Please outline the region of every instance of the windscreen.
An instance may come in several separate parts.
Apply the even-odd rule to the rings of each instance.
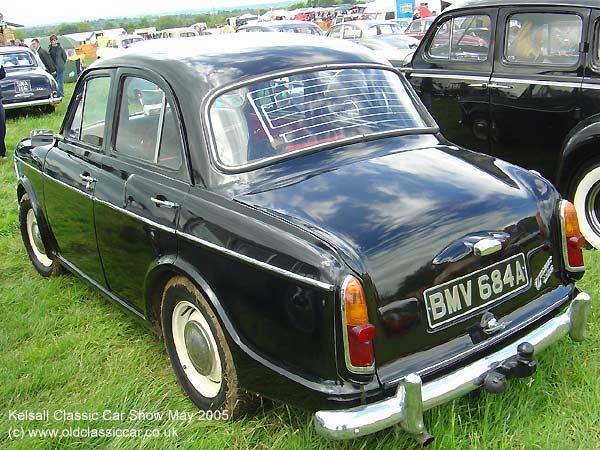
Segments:
[[[18,67],[30,66],[34,66],[35,63],[31,54],[27,52],[16,52],[10,53],[0,54],[0,64],[4,65],[6,69],[7,68]]]
[[[210,120],[216,147],[218,161],[223,165],[231,167],[239,166],[325,144],[330,144],[354,138],[427,127],[406,91],[398,75],[389,70],[370,68],[343,68],[339,69],[307,72],[256,82],[218,96],[210,107]]]

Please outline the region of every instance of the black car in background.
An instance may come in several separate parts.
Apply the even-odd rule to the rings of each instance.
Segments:
[[[48,112],[53,112],[55,108],[62,100],[58,93],[56,80],[45,70],[42,63],[32,51],[25,47],[0,47],[0,63],[6,69],[6,77],[0,81],[0,85],[2,92],[2,102],[5,109],[40,106]]]
[[[555,184],[562,195],[573,201],[577,210],[582,233],[593,247],[600,248],[600,6],[596,0],[565,0],[558,2],[541,2],[533,0],[469,0],[455,3],[440,15],[423,40],[412,61],[412,70],[408,75],[412,84],[438,123],[445,137],[459,145],[493,155],[537,171]]]
[[[482,386],[492,392],[502,392],[509,377],[525,377],[536,371],[534,355],[568,333],[575,340],[583,339],[592,299],[573,285],[583,273],[582,239],[573,207],[542,177],[501,160],[460,148],[447,142],[406,81],[387,61],[351,42],[314,36],[256,33],[245,37],[226,35],[144,42],[116,57],[98,60],[80,76],[59,135],[36,133],[19,143],[15,155],[20,224],[24,245],[35,268],[44,276],[57,275],[65,266],[163,335],[175,374],[187,395],[199,407],[235,416],[251,405],[257,394],[312,409],[318,432],[335,439],[353,438],[397,424],[424,444],[431,441],[423,422],[423,411]]]

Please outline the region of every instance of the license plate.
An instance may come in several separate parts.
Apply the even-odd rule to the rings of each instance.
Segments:
[[[23,93],[31,91],[31,85],[30,80],[16,80],[14,81],[15,93],[18,94]]]
[[[429,326],[432,329],[453,321],[459,318],[500,300],[514,293],[530,286],[530,279],[525,261],[525,255],[521,253],[469,274],[425,290],[424,295]]]

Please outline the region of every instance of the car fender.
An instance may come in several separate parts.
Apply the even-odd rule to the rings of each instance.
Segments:
[[[590,160],[600,155],[600,153],[590,150],[589,145],[593,143],[600,142],[600,114],[596,114],[585,119],[572,129],[566,137],[561,150],[558,171],[556,175],[556,185],[562,195],[567,195],[570,186],[571,176],[575,174],[582,165],[583,161],[587,159]]]
[[[25,175],[21,174],[18,179],[17,188],[17,201],[20,202],[24,195],[28,195],[40,230],[42,240],[45,250],[48,255],[53,255],[57,253],[58,247],[49,224],[46,219],[45,215],[37,194],[31,182]]]

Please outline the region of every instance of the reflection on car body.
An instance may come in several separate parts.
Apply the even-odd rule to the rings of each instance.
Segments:
[[[48,277],[67,267],[139,318],[151,322],[163,337],[175,373],[186,394],[200,409],[225,410],[234,417],[255,403],[255,393],[315,410],[314,423],[321,434],[336,439],[354,438],[397,424],[425,444],[432,440],[423,423],[423,411],[480,387],[497,392],[506,387],[507,378],[529,376],[537,369],[533,356],[564,335],[582,340],[592,299],[573,285],[585,270],[574,206],[563,200],[549,182],[523,168],[448,144],[400,72],[368,50],[342,40],[283,34],[273,43],[273,34],[257,33],[243,37],[232,35],[147,42],[119,57],[98,61],[80,76],[59,136],[37,132],[19,143],[15,158],[20,225],[26,250],[37,272]]]

